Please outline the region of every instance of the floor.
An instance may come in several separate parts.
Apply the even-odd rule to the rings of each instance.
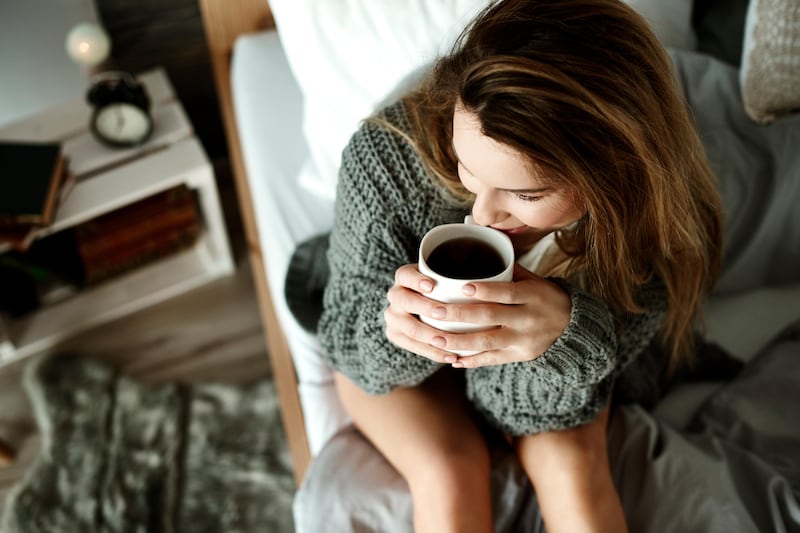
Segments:
[[[240,383],[268,376],[270,369],[249,264],[246,257],[233,187],[229,179],[224,179],[220,185],[220,194],[226,216],[237,268],[233,275],[216,281],[135,314],[86,332],[66,341],[53,351],[76,353],[98,358],[113,363],[132,376],[147,380],[178,380],[188,382],[210,381]],[[19,480],[38,451],[38,434],[21,381],[26,360],[0,368],[0,440],[6,441],[16,453],[16,460],[8,466],[0,467],[0,510],[10,487]]]

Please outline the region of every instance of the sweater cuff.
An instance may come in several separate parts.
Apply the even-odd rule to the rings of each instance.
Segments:
[[[497,429],[513,436],[519,436],[576,427],[590,422],[609,402],[614,381],[613,377],[609,376],[597,383],[587,387],[577,388],[565,387],[561,384],[521,380],[519,374],[495,367],[483,367],[468,373],[468,396],[479,412]]]
[[[555,374],[567,386],[582,387],[599,382],[610,374],[616,363],[617,342],[612,315],[604,303],[578,288],[559,278],[548,278],[568,292],[571,300],[571,313],[568,325],[560,337],[540,356],[529,363],[537,371]]]

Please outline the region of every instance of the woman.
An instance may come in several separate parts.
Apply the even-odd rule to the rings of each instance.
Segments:
[[[690,360],[694,324],[702,301],[718,275],[721,258],[720,203],[713,177],[665,53],[644,20],[618,0],[503,0],[484,9],[419,87],[363,125],[344,151],[329,256],[331,271],[319,333],[336,373],[337,390],[354,423],[407,480],[413,500],[415,531],[492,531],[489,485],[489,454],[484,424],[503,433],[513,444],[535,490],[547,531],[626,531],[624,516],[610,473],[605,440],[611,393],[634,399],[657,378],[651,369],[674,368]],[[470,212],[477,223],[508,233],[519,261],[512,283],[469,283],[463,289],[482,303],[444,305],[424,297],[434,286],[414,265],[420,238],[432,226],[460,220]],[[447,333],[420,322],[419,316],[495,326],[479,333]],[[459,357],[449,350],[478,350],[477,356]]]

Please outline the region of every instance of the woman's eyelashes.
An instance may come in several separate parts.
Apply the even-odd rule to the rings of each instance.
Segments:
[[[468,190],[474,194],[477,194],[471,186],[474,186],[477,180],[459,160],[457,164],[460,170],[464,171],[459,173],[459,178],[463,186]],[[535,194],[524,192],[519,192],[511,190],[498,189],[510,194],[520,200],[527,202],[535,202],[541,200],[544,196],[541,194]]]
[[[514,193],[512,192],[516,197],[517,198],[523,201],[528,202],[534,202],[539,200],[543,197],[542,196],[525,193]]]

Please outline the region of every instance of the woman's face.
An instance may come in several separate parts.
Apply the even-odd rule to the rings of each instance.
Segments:
[[[546,185],[520,153],[482,134],[479,121],[475,115],[457,105],[453,120],[453,145],[458,161],[458,176],[464,187],[475,195],[472,213],[476,223],[503,231],[510,237],[518,253],[526,251],[547,234],[570,225],[583,216],[585,212],[573,191]]]

